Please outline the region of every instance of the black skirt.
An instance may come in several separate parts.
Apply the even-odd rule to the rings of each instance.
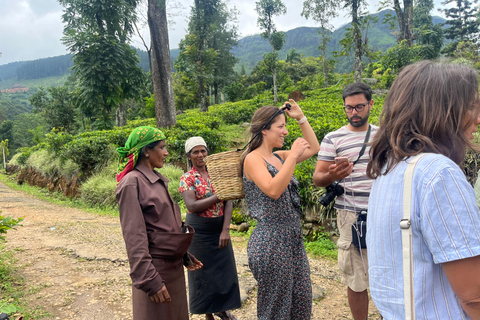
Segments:
[[[231,242],[226,247],[219,249],[219,239],[223,226],[224,216],[212,218],[201,217],[195,214],[187,214],[186,219],[186,223],[190,225],[196,230],[189,251],[199,260],[203,263],[203,267],[195,271],[188,271],[189,295],[189,305],[190,313],[197,314],[213,313],[240,308],[241,303],[238,280],[234,255]]]

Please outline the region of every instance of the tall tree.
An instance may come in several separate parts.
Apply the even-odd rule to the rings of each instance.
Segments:
[[[33,112],[42,114],[45,120],[50,126],[52,128],[63,128],[66,132],[70,133],[74,128],[76,120],[76,112],[73,99],[72,98],[72,94],[67,86],[62,86],[58,87],[50,87],[45,90],[44,88],[40,87],[38,92],[31,96],[29,100],[34,107]]]
[[[93,125],[98,128],[110,128],[112,124],[112,112],[123,103],[125,99],[139,96],[141,84],[143,80],[143,72],[138,65],[139,59],[135,51],[129,47],[128,42],[133,30],[133,22],[135,18],[135,12],[136,0],[119,0],[115,1],[101,0],[58,0],[65,8],[62,18],[65,24],[63,41],[73,55],[73,69],[78,81],[79,99],[83,112],[95,115],[96,121]],[[117,123],[122,126],[125,123]],[[102,107],[98,111],[98,106]]]
[[[467,40],[472,40],[473,35],[479,32],[479,22],[477,18],[479,10],[478,5],[477,7],[478,0],[443,0],[442,5],[446,6],[454,3],[453,7],[446,8],[441,10],[447,18],[444,25],[449,25],[444,32],[446,39],[451,39],[457,42]]]
[[[231,78],[234,73],[233,68],[237,60],[231,51],[236,44],[238,37],[236,23],[238,12],[234,9],[229,11],[226,5],[222,0],[195,0],[191,13],[188,28],[188,33],[180,43],[180,53],[175,65],[177,70],[185,73],[194,80],[197,87],[193,89],[201,111],[208,111],[207,89],[211,86],[215,97],[215,102],[218,103],[221,89]]]
[[[268,39],[272,47],[272,53],[268,55],[264,55],[264,59],[271,70],[273,81],[274,103],[277,103],[277,89],[276,76],[278,56],[277,52],[283,47],[285,40],[284,32],[278,32],[272,17],[286,14],[286,8],[281,0],[260,0],[256,3],[256,7],[255,9],[258,15],[257,24],[262,31],[261,35],[264,39]]]
[[[150,32],[153,57],[153,68],[152,72],[155,100],[155,110],[157,127],[171,127],[177,123],[173,87],[173,79],[169,45],[166,4],[166,0],[148,0],[148,21]]]
[[[326,53],[327,45],[331,39],[331,31],[333,27],[329,22],[331,19],[338,16],[338,6],[339,2],[335,0],[305,0],[303,4],[303,8],[302,15],[307,19],[311,17],[318,23],[320,24],[320,28],[319,32],[321,36],[321,41],[318,49],[322,52],[323,60],[324,86],[328,88],[328,73],[327,60]]]
[[[413,32],[413,0],[403,0],[403,7],[399,0],[387,0],[383,2],[383,5],[390,3],[395,11],[396,15],[396,18],[398,22],[399,30],[397,42],[398,40],[399,44],[402,40],[406,40],[407,45],[410,46],[413,44],[414,33]]]
[[[432,46],[436,57],[440,56],[440,51],[443,45],[443,29],[440,24],[434,25],[433,20],[431,13],[434,7],[433,0],[416,0],[416,2],[413,11],[413,15],[414,37],[417,44],[422,45]]]
[[[364,53],[364,49],[361,30],[361,7],[366,4],[364,0],[343,0],[344,4],[344,8],[350,10],[350,14],[352,18],[352,29],[354,49],[354,82],[362,82],[362,70],[363,68],[362,57]]]
[[[237,18],[239,13],[236,8],[229,11],[224,1],[219,3],[217,16],[215,19],[215,26],[212,37],[210,37],[210,46],[214,49],[217,54],[214,59],[213,72],[213,96],[214,94],[216,104],[220,103],[220,95],[223,87],[233,81],[235,73],[233,69],[238,60],[232,52],[232,48],[238,44]]]

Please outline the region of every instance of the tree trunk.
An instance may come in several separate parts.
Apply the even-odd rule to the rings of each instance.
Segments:
[[[274,102],[274,104],[276,104],[278,100],[277,97],[277,92],[276,75],[276,66],[274,66],[272,71],[273,83]]]
[[[354,45],[354,82],[362,82],[362,59],[363,53],[362,38],[360,28],[358,16],[359,2],[358,0],[354,0],[352,6],[352,23],[353,27]]]
[[[149,62],[150,78],[151,85],[153,91],[154,85],[153,73],[152,58],[152,51],[153,43],[151,42],[150,48],[147,50]]]
[[[116,110],[116,126],[118,127],[125,126],[127,123],[127,112],[124,103],[120,103]]]
[[[199,83],[199,89],[200,107],[200,111],[203,112],[207,112],[208,110],[208,105],[206,92],[206,88],[204,82],[202,78],[200,78]]]
[[[327,88],[328,88],[328,71],[326,57],[326,53],[324,48],[322,48],[323,61],[323,65],[324,81],[324,87]]]
[[[152,74],[154,87],[156,122],[158,128],[174,126],[177,122],[176,118],[173,87],[173,80],[169,46],[168,32],[165,0],[148,0],[148,21],[152,43],[153,67]]]
[[[215,104],[219,104],[220,103],[219,90],[219,86],[217,82],[215,82],[213,88],[213,93],[215,101]]]
[[[407,45],[412,47],[413,41],[413,0],[404,0],[403,2],[404,6],[403,11],[400,5],[399,0],[394,0],[394,7],[399,25],[399,36],[398,41],[407,40]]]

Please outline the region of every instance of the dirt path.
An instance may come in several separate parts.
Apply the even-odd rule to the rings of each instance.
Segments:
[[[14,250],[29,288],[27,297],[29,306],[42,308],[53,316],[43,319],[78,320],[122,320],[131,319],[131,284],[127,259],[118,218],[102,216],[80,210],[59,206],[42,201],[24,193],[13,190],[0,183],[0,209],[4,215],[16,218],[24,216],[23,226],[14,231],[9,231],[7,238],[7,248]],[[321,297],[313,302],[313,319],[352,319],[349,310],[344,287],[340,282],[340,278],[335,264],[326,260],[310,259],[314,296]],[[233,312],[239,320],[256,320],[256,297],[255,282],[247,266],[246,248],[234,244],[241,240],[233,238],[235,252],[243,302],[242,308]],[[369,319],[381,319],[371,302]],[[201,320],[204,316],[192,315],[190,319]]]

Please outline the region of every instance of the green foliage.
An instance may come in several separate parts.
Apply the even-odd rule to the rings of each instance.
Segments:
[[[100,136],[89,136],[76,138],[65,145],[62,151],[62,157],[75,163],[79,166],[81,174],[87,177],[104,167],[112,157],[114,151],[109,142],[104,137],[99,135]]]
[[[0,299],[0,313],[12,314],[18,311],[19,310],[15,305],[10,303],[6,300],[4,299]]]
[[[470,41],[462,41],[457,44],[453,55],[456,59],[452,62],[460,63],[464,63],[470,65],[471,67],[475,67],[480,64],[480,57],[478,53],[478,46]]]
[[[117,203],[115,195],[115,191],[117,183],[116,178],[116,174],[118,166],[116,161],[110,161],[110,163],[102,170],[98,173],[92,176],[81,185],[81,199],[86,203],[93,206],[106,207],[116,207]]]
[[[44,88],[40,87],[38,92],[30,98],[30,102],[34,107],[34,111],[43,115],[50,127],[55,128],[61,128],[70,133],[74,128],[75,124],[75,118],[76,114],[75,105],[73,97],[74,96],[73,92],[70,92],[69,88],[65,86],[59,87],[50,87],[45,90]]]
[[[6,235],[7,231],[11,229],[15,229],[16,226],[21,226],[20,222],[24,219],[22,218],[14,219],[10,217],[7,216],[7,217],[0,215],[0,241],[5,241],[6,239]]]
[[[305,243],[306,251],[315,257],[322,257],[329,258],[333,260],[337,260],[338,250],[335,243],[330,239],[330,235],[326,232],[319,230],[321,231],[314,231],[313,240]]]
[[[179,192],[180,180],[181,176],[184,174],[183,170],[175,166],[170,164],[166,164],[161,168],[157,170],[164,176],[169,180],[168,186],[168,190],[175,202],[179,203],[183,203],[183,198]]]
[[[458,41],[471,40],[479,32],[480,22],[478,18],[479,9],[477,4],[477,0],[470,1],[470,0],[445,0],[441,3],[445,6],[442,10],[447,19],[444,25],[446,27],[445,32],[445,38]]]
[[[245,221],[245,219],[241,212],[238,208],[234,208],[233,212],[232,213],[232,221],[237,225],[238,225]]]
[[[78,165],[71,160],[65,160],[63,161],[54,153],[49,152],[47,149],[41,149],[39,150],[33,151],[25,162],[26,166],[34,168],[45,176],[50,177],[55,177],[61,175],[68,177],[73,177],[81,173]]]
[[[227,124],[241,124],[244,122],[250,122],[253,115],[259,106],[255,104],[252,100],[246,100],[234,103],[227,103],[220,105],[210,107],[209,114],[219,118]]]
[[[90,119],[93,126],[100,129],[112,128],[112,113],[125,99],[138,97],[145,80],[142,69],[138,66],[139,58],[134,49],[130,48],[127,40],[133,32],[133,23],[135,19],[136,2],[124,0],[113,1],[91,0],[86,1],[72,0],[58,0],[65,8],[65,13],[62,17],[65,24],[63,41],[73,55],[73,71],[78,80],[77,84],[78,94],[77,100],[84,115]]]
[[[193,109],[197,107],[198,103],[197,95],[196,94],[198,89],[195,85],[194,81],[188,76],[186,72],[177,72],[174,76],[174,83],[173,83],[175,98],[175,105],[177,110]],[[148,118],[149,117],[154,116],[155,112],[153,108],[153,112],[146,114]],[[147,106],[148,108],[148,101]]]

